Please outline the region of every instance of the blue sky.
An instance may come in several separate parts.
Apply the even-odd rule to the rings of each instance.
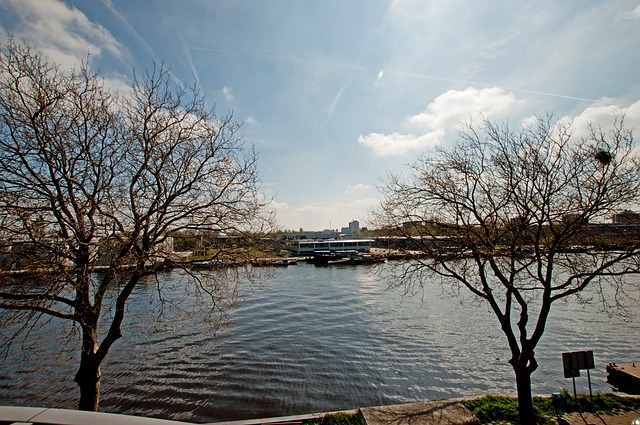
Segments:
[[[71,0],[0,0],[0,30],[45,52],[53,61],[70,66],[90,53],[92,62],[114,87],[129,84],[133,70],[141,71],[162,60],[170,67],[177,82],[189,85],[195,77],[208,101],[221,115],[230,109],[243,125],[244,138],[258,149],[264,192],[273,197],[278,219],[284,229],[320,230],[346,226],[353,218],[365,225],[368,211],[380,197],[376,188],[387,173],[400,171],[418,155],[455,142],[461,123],[480,113],[493,120],[516,123],[549,111],[561,117],[573,117],[577,128],[592,120],[606,124],[615,112],[625,112],[628,126],[640,131],[640,0],[544,0],[533,2],[507,0],[468,1],[450,0]]]

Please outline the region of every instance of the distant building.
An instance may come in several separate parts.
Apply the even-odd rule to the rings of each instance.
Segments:
[[[309,255],[321,252],[362,251],[369,252],[374,241],[371,239],[338,239],[334,240],[315,241],[309,240],[299,240],[290,243],[288,249],[298,256],[303,255]]]
[[[320,232],[296,233],[291,233],[281,234],[277,235],[277,239],[282,240],[295,240],[318,239],[332,239],[337,237],[340,235],[336,232],[328,231]]]
[[[341,233],[347,235],[352,235],[356,233],[360,232],[360,226],[358,221],[356,220],[352,220],[354,221],[349,222],[348,227],[344,227],[341,229]]]
[[[567,225],[572,224],[580,224],[585,225],[589,224],[588,219],[584,217],[580,214],[565,214],[562,218],[562,222]]]
[[[625,210],[621,212],[613,215],[612,220],[613,224],[620,224],[624,225],[629,224],[640,224],[640,214],[629,210]]]
[[[276,235],[277,240],[294,240],[317,239],[333,239],[338,238],[344,235],[348,236],[360,232],[360,223],[356,220],[349,222],[348,227],[343,227],[339,230],[327,229],[320,231],[305,232],[301,230],[299,233],[284,233]]]
[[[357,220],[353,220],[348,224],[351,234],[357,233],[360,232],[360,225],[358,221]]]

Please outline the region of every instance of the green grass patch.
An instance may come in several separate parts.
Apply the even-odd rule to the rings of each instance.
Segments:
[[[640,409],[640,397],[627,397],[606,393],[595,393],[591,399],[588,395],[579,395],[576,399],[565,389],[561,394],[562,409],[558,410],[554,405],[552,397],[533,397],[534,411],[538,424],[545,425],[557,425],[556,418],[565,413],[578,412],[585,412],[612,413]],[[518,403],[515,397],[488,395],[477,399],[464,401],[463,404],[483,423],[509,423],[515,425],[519,425]],[[328,414],[316,419],[304,421],[305,425],[365,425],[364,418],[360,411],[353,414],[344,413]]]
[[[305,421],[305,424],[322,425],[366,425],[362,414],[358,411],[357,413],[351,414],[343,413],[329,414],[325,415],[320,418],[309,421]]]
[[[508,422],[514,424],[519,424],[519,420],[518,403],[517,398],[512,397],[488,395],[477,399],[462,402],[482,423],[499,422]],[[543,424],[552,423],[545,418],[544,410],[540,409],[538,397],[534,397],[534,413],[538,423]]]
[[[591,399],[588,395],[578,395],[576,399],[565,389],[561,394],[560,407],[556,408],[551,397],[533,397],[534,413],[539,424],[556,424],[553,419],[565,413],[576,412],[589,412],[610,413],[618,411],[626,411],[640,408],[640,397],[623,397],[612,394],[595,393]],[[519,424],[517,397],[511,397],[487,395],[483,397],[463,402],[482,423],[501,422],[507,422],[515,425]]]

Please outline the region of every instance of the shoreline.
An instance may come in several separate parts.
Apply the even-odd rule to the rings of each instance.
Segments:
[[[385,425],[389,424],[400,425],[468,425],[481,423],[463,403],[487,396],[487,394],[480,396],[473,396],[447,399],[429,400],[403,404],[376,406],[334,411],[275,417],[216,422],[207,422],[200,425],[303,425],[307,422],[321,420],[324,416],[337,414],[354,415],[360,413],[366,425]],[[198,425],[194,423],[155,418],[100,412],[89,412],[69,409],[5,406],[0,406],[0,421],[17,422],[32,422],[65,425],[93,422],[103,424],[156,425]],[[565,412],[555,418],[555,422],[560,425],[581,425],[587,423],[601,423],[609,425],[627,425],[640,416],[640,406],[627,410],[618,410],[595,413]],[[631,397],[640,400],[640,396],[615,394],[619,397]],[[537,394],[533,397],[545,397]]]

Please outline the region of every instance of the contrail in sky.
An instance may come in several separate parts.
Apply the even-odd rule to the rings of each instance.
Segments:
[[[506,87],[494,84],[484,83],[475,81],[455,79],[426,74],[402,71],[386,71],[418,78],[455,83],[460,84],[477,85],[487,87],[498,87],[510,91],[546,96],[596,103],[607,104],[614,104],[611,102],[607,102],[602,100],[598,100],[581,97],[566,95],[558,93],[553,93],[519,88],[511,87]]]
[[[563,94],[513,87],[507,87],[496,84],[487,83],[475,81],[450,78],[429,74],[398,70],[388,69],[383,70],[353,63],[345,63],[333,61],[321,61],[325,65],[329,63],[338,68],[348,69],[358,71],[373,72],[380,77],[394,74],[402,76],[446,82],[486,87],[498,87],[510,91],[580,101],[609,105],[617,105],[613,102]],[[303,64],[312,64],[319,59],[306,58],[297,56],[275,55],[262,52],[258,53],[250,52],[240,52],[236,51],[226,53],[245,54],[252,56],[257,56],[279,61],[284,61]],[[330,107],[329,118],[340,98],[344,93],[349,84],[347,84],[339,90]],[[222,49],[215,49],[199,47],[193,49],[222,51]]]
[[[151,46],[130,23],[127,18],[122,15],[114,5],[112,0],[101,0],[101,2],[126,29],[129,33],[133,35],[134,37],[152,59],[156,60],[157,56]],[[181,86],[185,86],[179,78],[177,78],[169,69],[169,74],[174,81]]]

